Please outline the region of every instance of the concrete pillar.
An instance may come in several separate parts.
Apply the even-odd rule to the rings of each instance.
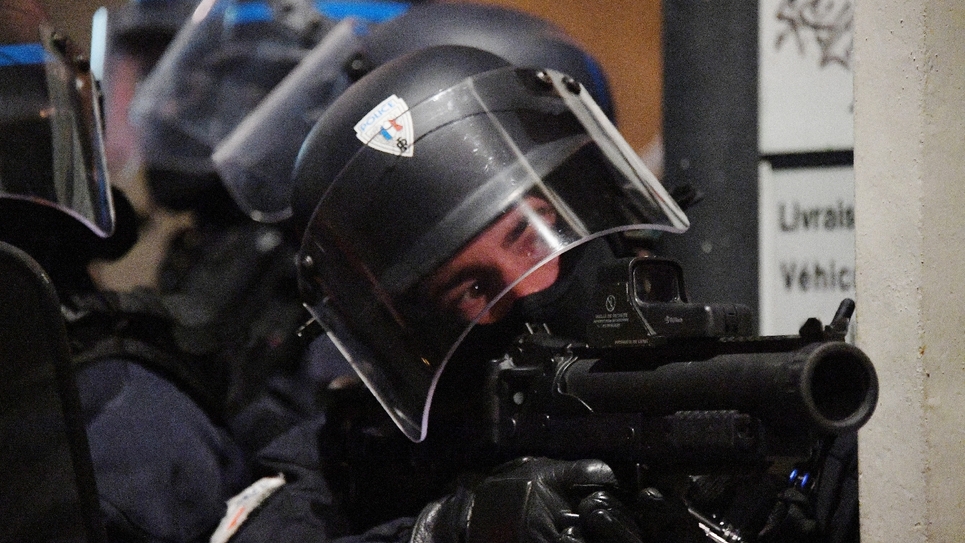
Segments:
[[[965,312],[965,2],[958,0],[856,0],[854,45],[857,314],[856,342],[873,358],[879,373],[881,392],[877,412],[859,436],[862,541],[962,541],[965,537]]]

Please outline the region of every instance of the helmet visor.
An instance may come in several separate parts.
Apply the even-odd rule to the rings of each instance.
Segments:
[[[356,20],[348,19],[339,23],[288,76],[283,79],[264,99],[216,148],[212,158],[219,175],[240,208],[256,220],[264,222],[277,222],[288,218],[291,214],[290,200],[292,188],[290,179],[300,145],[325,107],[349,85],[350,81],[343,67],[357,50],[359,42],[355,32]]]
[[[131,103],[130,113],[132,121],[142,135],[143,158],[151,167],[199,175],[213,172],[210,156],[214,148],[304,57],[315,43],[318,33],[329,27],[318,12],[306,2],[296,3],[297,8],[287,13],[267,2],[255,1],[219,0],[201,4],[181,29],[149,75],[140,85]]]
[[[110,237],[114,228],[114,214],[106,167],[100,120],[100,112],[93,79],[89,72],[78,72],[72,62],[75,52],[69,41],[57,48],[52,31],[41,30],[41,42],[0,45],[0,197],[27,200],[54,207],[74,217],[100,237]]]
[[[687,230],[687,218],[582,87],[558,72],[505,68],[478,75],[409,108],[397,97],[372,111],[393,111],[384,120],[366,116],[356,128],[364,144],[341,171],[317,207],[302,246],[302,279],[319,295],[309,309],[328,328],[331,337],[403,432],[414,441],[425,439],[429,408],[439,374],[475,324],[499,322],[520,298],[549,287],[559,278],[561,255],[580,244],[607,234],[634,229]]]

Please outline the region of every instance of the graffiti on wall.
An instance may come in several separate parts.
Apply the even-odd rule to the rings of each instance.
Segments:
[[[781,0],[780,5],[775,15],[781,29],[776,38],[775,49],[778,50],[787,43],[794,43],[802,56],[812,47],[817,47],[820,54],[820,66],[824,67],[833,64],[839,64],[850,70],[852,48],[854,36],[853,29],[853,0]]]

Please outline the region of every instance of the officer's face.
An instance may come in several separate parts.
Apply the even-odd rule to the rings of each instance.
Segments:
[[[427,293],[434,306],[459,319],[470,322],[511,283],[551,254],[553,249],[545,240],[553,238],[545,234],[557,221],[555,210],[543,199],[531,196],[526,198],[523,204],[511,209],[465,247],[452,259],[433,274],[426,283]],[[536,270],[515,286],[480,317],[478,322],[485,324],[494,322],[504,317],[516,300],[547,288],[555,282],[559,273],[559,258],[554,258]]]

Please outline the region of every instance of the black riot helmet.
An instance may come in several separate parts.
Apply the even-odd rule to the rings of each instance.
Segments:
[[[616,232],[644,227],[679,232],[688,228],[688,220],[581,85],[563,73],[549,69],[519,68],[490,53],[458,45],[426,48],[384,64],[355,83],[325,111],[305,141],[295,167],[293,201],[296,219],[307,224],[298,263],[306,304],[403,432],[415,442],[424,439],[433,390],[446,363],[476,324],[499,321],[509,302],[549,287],[560,274],[560,256],[585,242]]]
[[[322,111],[345,88],[336,84],[340,78],[357,77],[374,67],[416,50],[439,45],[461,45],[491,52],[520,67],[550,68],[567,74],[583,84],[612,121],[614,113],[608,82],[598,63],[584,48],[557,26],[536,16],[506,7],[459,3],[426,3],[410,6],[399,15],[373,25],[361,37],[360,49],[356,52],[320,44],[312,54],[317,60],[310,65],[308,59],[294,71],[216,149],[213,159],[223,181],[240,207],[256,220],[274,222],[288,218],[292,214],[290,176],[299,146]]]
[[[0,5],[0,238],[30,253],[52,276],[58,276],[58,268],[86,270],[82,266],[91,259],[118,257],[134,243],[129,232],[116,233],[115,197],[120,203],[127,203],[111,192],[106,170],[98,95],[88,62],[74,43],[53,29],[46,15],[35,2],[24,0],[1,0]]]
[[[195,209],[206,204],[206,198],[220,197],[223,191],[210,159],[213,149],[307,54],[334,25],[333,21],[322,15],[310,0],[205,0],[199,3],[149,75],[138,88],[130,107],[131,120],[140,134],[148,184],[155,199],[161,204],[174,209]]]

